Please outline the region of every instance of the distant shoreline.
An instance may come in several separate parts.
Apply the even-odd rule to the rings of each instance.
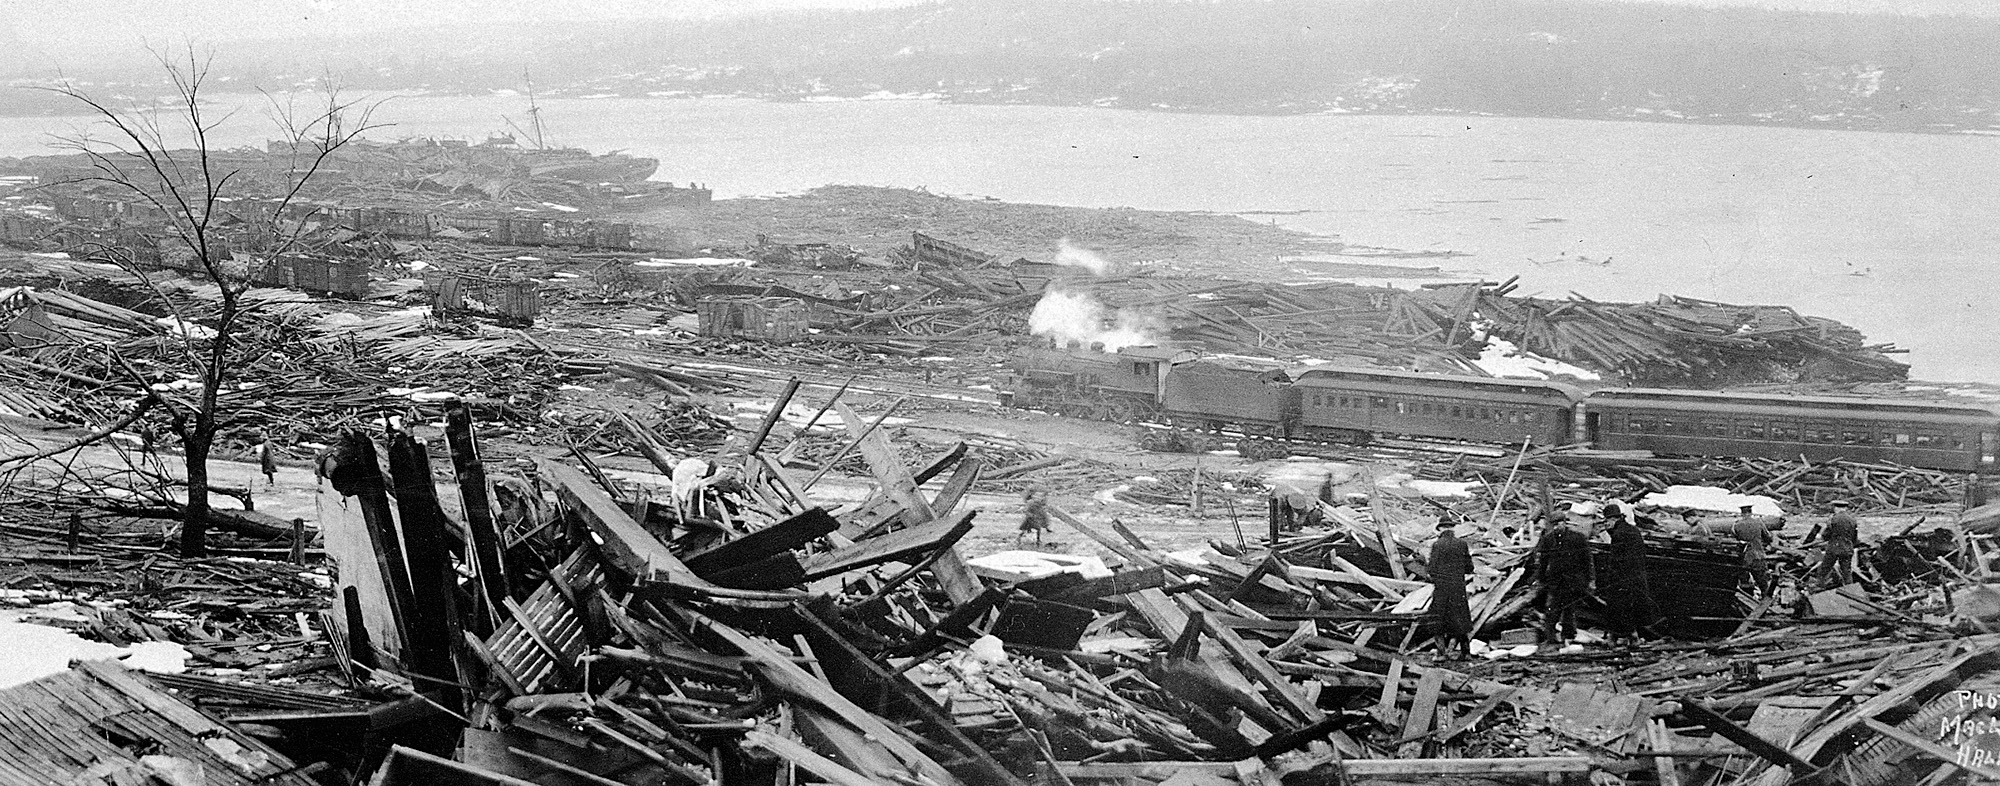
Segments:
[[[1121,102],[1115,97],[1065,101],[1005,100],[1006,93],[954,93],[886,94],[881,91],[866,94],[674,93],[609,94],[584,90],[551,89],[537,96],[543,101],[558,100],[742,100],[772,103],[860,103],[910,101],[957,105],[1105,109],[1134,112],[1232,117],[1295,117],[1318,116],[1389,117],[1413,116],[1646,123],[1651,124],[1767,128],[1966,137],[2000,137],[2000,115],[1983,125],[1972,124],[1887,126],[1871,118],[1837,117],[1822,121],[1717,115],[1690,116],[1635,109],[1612,112],[1557,114],[1507,114],[1465,111],[1439,107],[1375,107],[1360,109],[1320,106],[1183,106]],[[373,92],[345,91],[357,95],[402,96],[440,98],[479,98],[512,97],[506,92],[394,88]],[[0,102],[0,118],[63,117],[91,117],[85,112],[39,111],[23,102]]]

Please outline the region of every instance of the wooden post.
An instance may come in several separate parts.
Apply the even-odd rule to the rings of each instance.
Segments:
[[[1269,545],[1275,550],[1280,535],[1279,508],[1280,504],[1278,498],[1273,494],[1267,500],[1269,531]]]
[[[1201,517],[1203,513],[1202,487],[1203,471],[1198,456],[1194,468],[1193,482],[1190,491],[1190,507],[1196,517]]]
[[[292,536],[290,558],[293,563],[303,565],[305,560],[306,536],[304,530],[305,518],[294,518],[292,522]]]
[[[79,548],[81,521],[80,512],[72,511],[69,516],[66,543],[66,553],[75,554]]]
[[[464,522],[473,555],[480,592],[475,594],[483,606],[479,610],[490,623],[504,618],[504,600],[514,595],[504,560],[504,550],[491,507],[490,486],[472,427],[469,410],[459,401],[447,406],[445,434],[461,499]]]
[[[761,449],[773,428],[782,417],[783,411],[789,404],[801,385],[800,378],[792,377],[776,400],[771,410],[765,418],[745,451],[745,456],[755,456]]]

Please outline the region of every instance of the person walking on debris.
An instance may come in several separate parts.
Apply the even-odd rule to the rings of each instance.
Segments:
[[[1038,545],[1042,544],[1043,532],[1049,528],[1047,502],[1040,489],[1030,488],[1024,495],[1025,502],[1024,513],[1016,541],[1017,546],[1023,537],[1032,532]]]
[[[1742,564],[1749,573],[1753,583],[1753,594],[1761,598],[1770,583],[1767,550],[1773,539],[1764,517],[1754,514],[1752,505],[1741,505],[1739,520],[1733,525],[1732,533],[1742,544]]]
[[[1607,622],[1614,644],[1627,644],[1641,633],[1650,634],[1650,627],[1659,616],[1656,604],[1651,594],[1646,563],[1647,547],[1640,527],[1630,517],[1615,515],[1611,518],[1609,560],[1609,567],[1602,595],[1607,608]]]
[[[275,474],[277,470],[277,449],[273,440],[266,436],[258,446],[258,456],[261,470],[267,479],[267,489],[275,487]]]
[[[1587,535],[1579,529],[1583,523],[1572,519],[1577,513],[1567,515],[1557,514],[1541,538],[1536,549],[1537,570],[1542,587],[1544,641],[1564,646],[1576,637],[1575,617],[1578,607],[1589,597],[1594,573]],[[1556,638],[1559,626],[1561,638]]]
[[[1439,632],[1439,654],[1447,661],[1470,655],[1470,639],[1473,632],[1471,615],[1466,591],[1467,575],[1473,571],[1468,544],[1456,536],[1457,513],[1446,512],[1437,523],[1438,536],[1431,549],[1426,568],[1433,590],[1431,606]]]
[[[1834,587],[1845,586],[1853,581],[1852,559],[1858,545],[1858,519],[1849,511],[1850,504],[1844,500],[1837,500],[1832,503],[1835,510],[1823,529],[1820,536],[1823,549],[1820,561],[1813,572],[1818,574],[1823,568],[1831,573]]]

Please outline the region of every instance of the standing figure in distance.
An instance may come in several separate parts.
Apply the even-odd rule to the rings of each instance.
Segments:
[[[1576,518],[1581,515],[1573,512],[1552,518],[1536,549],[1537,568],[1542,586],[1544,640],[1560,647],[1568,644],[1576,635],[1575,617],[1577,609],[1590,595],[1594,572],[1587,535],[1578,528],[1584,525]],[[1558,625],[1562,636],[1557,639]]]
[[[1455,527],[1458,516],[1446,511],[1437,524],[1438,536],[1430,551],[1427,570],[1433,589],[1431,605],[1439,631],[1439,653],[1447,661],[1470,655],[1470,639],[1473,632],[1471,615],[1466,590],[1467,576],[1472,570],[1468,544],[1456,536]]]
[[[275,443],[266,435],[258,447],[258,456],[261,470],[267,479],[267,488],[275,488],[275,475],[277,468],[277,449]]]
[[[1747,504],[1740,506],[1740,515],[1731,532],[1742,544],[1742,564],[1749,573],[1754,585],[1753,596],[1762,597],[1767,590],[1770,582],[1770,575],[1766,553],[1772,538],[1764,518],[1753,513],[1753,506]]]
[[[1821,559],[1812,572],[1819,573],[1823,568],[1831,572],[1834,587],[1845,586],[1853,581],[1852,568],[1852,558],[1858,545],[1858,520],[1850,511],[1850,504],[1845,500],[1837,500],[1832,503],[1835,510],[1823,529],[1820,536],[1823,547]]]
[[[1032,532],[1038,545],[1042,545],[1043,531],[1049,528],[1047,503],[1042,491],[1037,488],[1030,488],[1024,495],[1025,502],[1024,513],[1016,541],[1017,547],[1023,537]]]

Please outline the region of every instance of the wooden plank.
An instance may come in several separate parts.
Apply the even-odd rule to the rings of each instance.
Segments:
[[[978,462],[969,462],[959,465],[931,502],[932,510],[939,516],[948,516],[958,508],[983,474],[983,465]]]
[[[1431,671],[1424,674],[1418,681],[1410,710],[1403,728],[1403,737],[1410,740],[1399,747],[1397,753],[1398,758],[1414,758],[1421,754],[1423,745],[1421,740],[1412,738],[1421,736],[1430,730],[1437,712],[1439,693],[1444,683],[1444,675],[1438,671]]]
[[[1152,557],[1134,549],[1127,544],[1106,535],[1050,503],[1046,508],[1050,515],[1075,529],[1108,550],[1118,555],[1134,566],[1148,566],[1158,564]],[[1175,634],[1179,629],[1175,628],[1161,634],[1167,637]]]
[[[1762,759],[1787,768],[1801,774],[1812,771],[1816,767],[1788,750],[1762,738],[1712,710],[1693,697],[1681,697],[1682,714],[1735,743]]]
[[[1252,650],[1249,644],[1233,630],[1217,621],[1213,615],[1203,614],[1203,628],[1230,653],[1247,674],[1273,692],[1296,717],[1308,723],[1320,721],[1325,717],[1323,711],[1299,693],[1297,687],[1279,673],[1263,655]]]
[[[1404,660],[1396,659],[1391,661],[1374,714],[1380,723],[1386,727],[1398,727],[1401,714],[1397,709],[1397,700],[1405,665]]]
[[[343,626],[337,634],[351,641],[362,633],[375,651],[396,659],[403,651],[403,609],[392,586],[392,574],[402,572],[399,564],[393,572],[385,567],[378,542],[380,536],[368,523],[371,518],[393,516],[386,500],[372,446],[364,439],[351,443],[343,438],[343,447],[353,444],[353,467],[323,461],[320,472],[332,471],[334,476],[320,475],[316,503],[325,552],[336,568],[336,599],[352,593],[351,614],[338,607],[333,615]],[[374,652],[353,652],[352,658],[373,662]],[[358,452],[367,444],[365,457]]]
[[[1672,756],[1654,756],[1657,786],[1681,786],[1677,767]],[[1668,730],[1664,722],[1660,720],[1647,720],[1648,744],[1651,749],[1657,751],[1672,750],[1672,735]]]
[[[915,479],[886,434],[878,428],[866,428],[852,408],[843,402],[835,401],[834,408],[841,416],[877,481],[888,495],[902,503],[904,508],[903,521],[911,527],[935,521],[939,514],[922,494]],[[982,583],[955,553],[948,553],[932,564],[933,573],[948,597],[957,603],[963,603],[978,595],[983,589]]]
[[[683,562],[699,575],[710,575],[723,570],[749,564],[799,547],[838,528],[840,523],[822,508],[815,507],[779,522],[684,558]]]
[[[847,768],[815,752],[804,744],[758,729],[753,729],[744,734],[742,743],[745,747],[765,750],[837,786],[877,786],[877,780]]]
[[[630,518],[622,508],[582,473],[564,464],[547,459],[537,461],[539,476],[556,487],[558,499],[600,539],[604,555],[621,570],[641,581],[663,580],[670,583],[706,588],[714,586],[694,573],[656,537]]]
[[[1587,773],[1591,768],[1590,759],[1582,756],[1445,759],[1343,759],[1339,765],[1347,776],[1370,777],[1423,776],[1463,776],[1558,775]],[[1165,780],[1179,773],[1210,774],[1233,778],[1237,772],[1234,762],[1162,761],[1156,762],[1096,763],[1058,762],[1058,770],[1067,777],[1106,780],[1129,778]]]
[[[803,561],[808,579],[823,578],[941,548],[948,549],[972,529],[975,511],[967,511],[954,519],[937,521],[921,526],[881,535],[844,547],[812,556]],[[957,601],[968,601],[978,593]]]
[[[478,596],[489,623],[497,622],[502,600],[512,596],[513,591],[505,565],[504,554],[491,505],[493,494],[473,430],[469,410],[463,402],[454,401],[447,406],[445,435],[453,466],[466,528],[471,542],[476,579],[481,590]]]
[[[870,747],[882,750],[919,775],[941,784],[957,784],[962,782],[941,765],[919,750],[907,735],[881,718],[856,705],[828,684],[807,672],[774,648],[729,626],[691,614],[694,620],[721,636],[747,657],[746,667],[755,669],[776,691],[800,698],[833,714],[845,725],[859,732]]]
[[[1167,586],[1167,575],[1163,566],[1150,566],[1132,570],[1117,571],[1110,576],[1091,579],[1085,579],[1043,592],[1037,592],[1036,583],[1049,581],[1042,579],[1022,583],[1017,587],[1046,600],[1068,603],[1076,603],[1105,597],[1123,595],[1149,589]]]

